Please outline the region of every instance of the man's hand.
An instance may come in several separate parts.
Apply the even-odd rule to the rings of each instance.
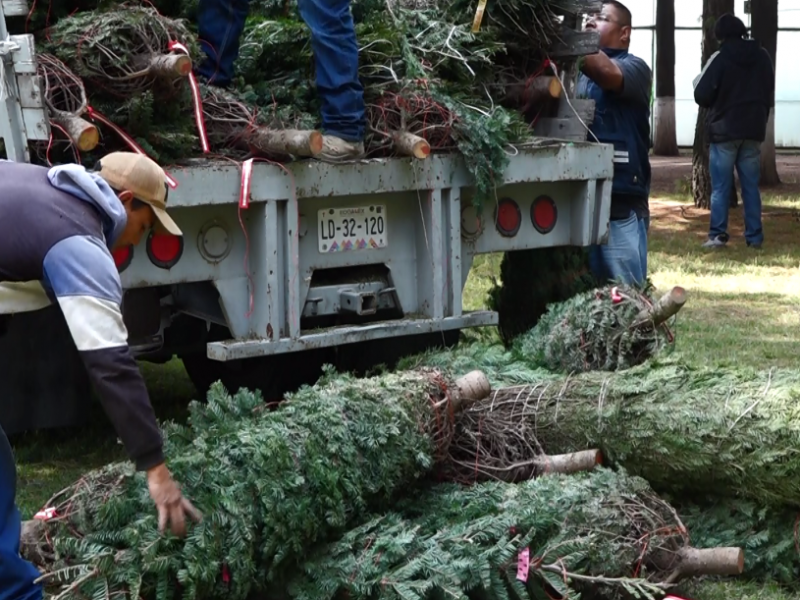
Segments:
[[[183,537],[186,532],[185,512],[189,514],[190,518],[196,522],[201,522],[202,514],[193,506],[189,500],[183,497],[178,484],[173,479],[165,464],[161,464],[147,471],[148,486],[151,497],[156,505],[159,516],[159,532],[165,531],[168,520],[171,524],[171,530],[173,534]]]

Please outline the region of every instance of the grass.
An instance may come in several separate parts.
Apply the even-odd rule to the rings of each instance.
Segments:
[[[710,251],[700,249],[708,227],[708,212],[695,210],[681,195],[653,198],[649,251],[650,276],[659,290],[681,284],[689,293],[689,302],[681,313],[677,329],[676,352],[692,363],[707,365],[760,365],[764,368],[795,366],[800,351],[800,274],[800,245],[796,244],[800,217],[793,211],[792,199],[768,194],[764,198],[765,247],[761,252],[747,248],[742,237],[741,208],[731,212],[731,241],[726,249]],[[19,471],[19,502],[23,513],[27,518],[54,493],[73,481],[83,470],[124,456],[101,416],[80,432],[44,433],[15,440]],[[160,417],[180,417],[186,402],[196,395],[178,360],[160,366],[144,365],[143,370]],[[694,600],[800,600],[800,595],[784,591],[775,586],[736,581],[700,583],[686,593]],[[500,256],[482,256],[477,260],[469,277],[464,296],[465,308],[483,307],[492,276],[499,277]]]

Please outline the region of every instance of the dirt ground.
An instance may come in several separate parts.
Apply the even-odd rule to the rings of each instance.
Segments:
[[[660,194],[688,193],[690,189],[692,159],[690,150],[686,150],[678,157],[651,157],[652,177],[651,189],[654,196]],[[782,194],[800,196],[800,154],[778,154],[777,160],[779,174],[783,183],[777,188],[761,188],[765,191],[771,191]]]
[[[650,209],[653,226],[683,238],[687,233],[699,240],[704,239],[707,233],[709,212],[673,199],[676,194],[691,199],[691,151],[678,157],[651,157],[652,176]],[[761,213],[768,222],[771,243],[795,243],[797,236],[797,225],[800,220],[800,201],[796,208],[781,201],[781,206],[764,206]],[[774,187],[761,186],[763,196],[777,196],[784,200],[800,200],[800,155],[778,154],[777,161],[781,185]],[[729,226],[731,237],[743,237],[743,225],[742,212],[739,208],[731,210]],[[668,195],[673,198],[663,198]]]

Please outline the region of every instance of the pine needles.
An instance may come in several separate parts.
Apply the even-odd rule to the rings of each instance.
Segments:
[[[575,296],[564,302],[552,305],[530,333],[519,340],[518,349],[521,354],[553,371],[564,372],[610,371],[625,369],[641,364],[672,342],[674,338],[666,323],[674,314],[653,316],[654,302],[650,295],[650,289],[639,290],[631,286],[619,285],[595,289]],[[684,295],[675,311],[679,310],[685,300]]]
[[[549,49],[556,43],[563,28],[560,17],[565,11],[579,13],[585,8],[581,1],[551,0],[501,0],[491,3],[478,32],[472,30],[474,7],[463,0],[448,0],[436,3],[407,0],[354,0],[352,7],[359,47],[359,74],[364,90],[368,124],[365,142],[368,157],[414,156],[423,160],[430,152],[459,153],[474,178],[474,203],[479,207],[493,196],[515,146],[532,142],[531,120],[519,110],[530,103],[510,99],[508,89],[545,73]],[[186,77],[192,64],[204,59],[191,27],[197,0],[159,0],[111,6],[104,0],[88,4],[81,0],[64,0],[46,8],[60,19],[37,32],[37,44],[67,64],[87,84],[90,105],[106,114],[156,160],[180,162],[201,154],[197,128],[190,118],[171,119],[155,111],[149,129],[138,125],[133,112],[152,98],[176,108],[181,115],[191,115],[193,107]],[[308,131],[321,129],[320,100],[316,89],[309,28],[301,21],[295,1],[268,0],[252,4],[241,43],[241,51],[235,67],[235,97],[238,119],[263,113],[272,128],[285,127]],[[266,152],[257,144],[242,143],[242,136],[212,130],[213,153],[239,159],[255,155],[276,159],[273,144]],[[103,139],[97,152],[108,152],[124,145],[113,134]],[[311,153],[280,152],[279,160],[284,161],[315,155]],[[213,130],[220,113],[213,106],[205,111]],[[172,47],[178,41],[189,49],[188,57]],[[576,57],[568,55],[558,67],[568,68]],[[94,160],[95,156],[77,156],[86,163]]]
[[[800,403],[800,375],[790,370],[763,372],[738,369],[700,369],[658,360],[628,370],[612,373],[589,373],[540,381],[527,388],[508,388],[496,391],[489,400],[473,407],[472,411],[512,410],[516,419],[525,419],[546,454],[556,454],[599,448],[611,462],[647,479],[655,489],[684,498],[701,495],[749,499],[767,505],[785,505],[800,507]]]
[[[661,596],[671,577],[685,568],[686,532],[675,511],[655,495],[644,480],[604,469],[572,476],[550,475],[518,484],[488,483],[469,488],[443,484],[411,500],[398,503],[393,511],[375,517],[344,535],[339,541],[320,547],[308,560],[286,588],[293,600],[332,600],[341,596],[352,600],[418,598],[558,598],[576,600],[590,587],[606,598],[623,598],[626,592],[649,598]],[[528,550],[529,567],[519,569],[521,551]]]
[[[47,565],[46,582],[66,600],[124,594],[155,600],[172,600],[179,597],[243,599],[296,566],[308,547],[342,531],[370,508],[387,504],[397,492],[423,475],[445,454],[452,430],[452,415],[480,392],[450,380],[440,372],[426,370],[360,380],[328,371],[316,386],[301,389],[275,411],[267,410],[260,395],[242,390],[231,396],[217,383],[209,392],[208,403],[191,405],[190,427],[168,425],[166,449],[172,472],[204,515],[203,523],[194,526],[185,540],[160,535],[144,477],[126,464],[116,464],[88,474],[53,500],[58,519],[49,523],[42,536],[54,540],[55,562]]]

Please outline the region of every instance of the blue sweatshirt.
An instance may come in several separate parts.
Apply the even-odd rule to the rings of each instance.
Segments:
[[[142,471],[163,462],[162,438],[141,374],[128,346],[126,329],[121,313],[122,285],[110,249],[126,225],[126,213],[123,205],[105,181],[76,164],[51,168],[0,160],[0,314],[31,311],[56,303],[63,313],[74,341],[104,408],[131,458]]]

